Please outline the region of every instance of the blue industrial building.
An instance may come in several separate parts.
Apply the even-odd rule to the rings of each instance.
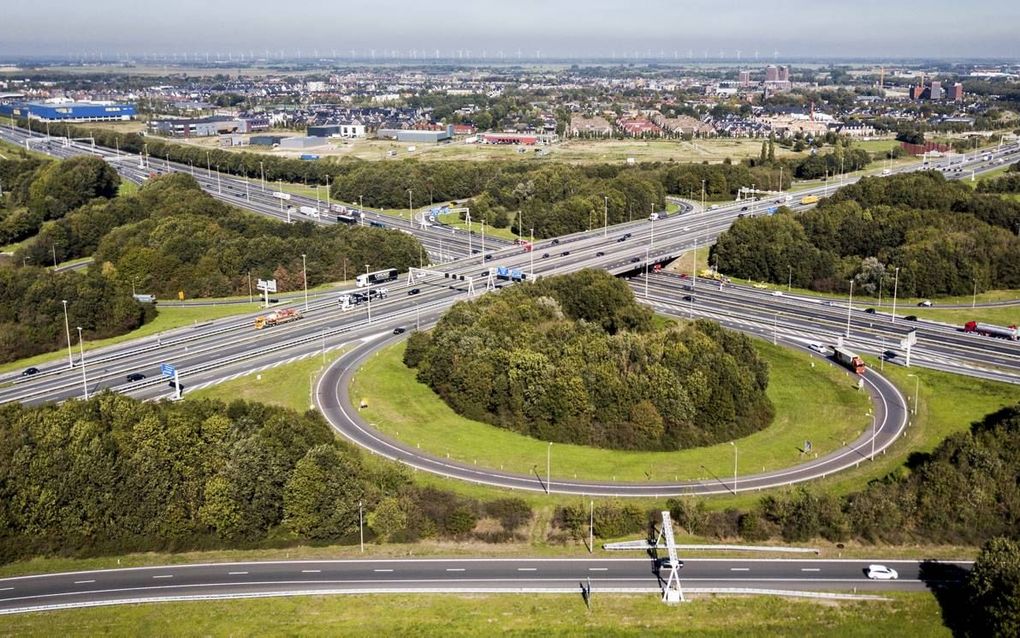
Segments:
[[[29,118],[34,120],[55,122],[59,121],[78,122],[103,121],[124,121],[133,119],[136,113],[134,105],[108,102],[78,102],[56,103],[29,102],[25,103],[0,104],[0,114],[22,118]]]

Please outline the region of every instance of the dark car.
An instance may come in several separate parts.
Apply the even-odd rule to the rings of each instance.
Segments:
[[[395,335],[404,333],[407,330],[403,327],[397,327],[393,329],[393,334],[396,334]]]
[[[560,240],[558,239],[554,239],[551,241],[551,245],[558,245],[560,242]]]
[[[624,236],[622,236],[616,240],[617,242],[618,243],[626,241],[626,237]]]
[[[745,214],[741,213],[739,215],[738,213],[738,218],[744,218],[745,216]]]
[[[415,295],[420,293],[420,289],[418,288],[413,288],[408,291],[408,295]]]
[[[550,254],[548,253],[544,253],[542,256],[543,259],[551,257],[550,256]]]
[[[632,233],[628,233],[630,232],[626,233],[622,236],[626,239],[626,238],[630,238],[632,237]]]
[[[876,312],[875,308],[868,308],[864,310],[865,313],[870,314],[875,314]]]
[[[596,257],[600,257],[604,256],[605,253],[600,251],[595,254]]]
[[[910,321],[917,321],[918,317],[915,315],[908,315],[904,317],[905,320]]]
[[[748,210],[748,206],[743,206],[741,209],[741,211],[746,211]]]
[[[695,297],[692,295],[686,295],[682,297],[683,301],[686,301],[691,302],[695,301]]]
[[[640,261],[640,258],[638,257],[634,257],[630,259],[631,263],[636,263]]]
[[[561,253],[562,256],[566,256],[570,255],[570,251],[563,251],[565,252]]]
[[[22,372],[22,376],[31,376],[36,374],[40,372],[39,371],[38,368],[34,367],[29,367]]]
[[[672,564],[669,558],[665,557],[656,560],[656,569],[672,569]],[[676,567],[681,570],[684,566],[683,561],[678,559]]]
[[[894,351],[890,350],[886,350],[883,354],[884,359],[887,361],[894,359],[897,355],[898,354]]]
[[[492,254],[490,253],[491,254],[486,254],[484,258],[487,261],[492,259]]]
[[[270,298],[269,301],[269,303],[279,303],[279,299],[275,298]]]
[[[145,379],[147,375],[140,373],[131,373],[126,376],[127,382],[136,382]]]

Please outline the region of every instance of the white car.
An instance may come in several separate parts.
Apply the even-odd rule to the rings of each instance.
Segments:
[[[817,343],[810,343],[808,347],[812,350],[820,354],[827,354],[827,348],[823,344]]]
[[[898,579],[898,574],[895,570],[880,564],[869,565],[866,573],[868,578],[874,580],[893,580]]]
[[[783,296],[783,292],[778,290],[771,292],[772,296],[773,296],[780,297],[778,296]]]

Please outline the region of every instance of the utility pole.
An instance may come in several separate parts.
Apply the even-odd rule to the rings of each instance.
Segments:
[[[551,491],[551,450],[553,443],[550,441],[547,448],[547,472],[546,491],[548,495]]]
[[[608,233],[608,196],[604,196],[604,237],[607,237]]]
[[[737,446],[735,442],[731,441],[730,443],[733,447],[734,451],[734,461],[733,484],[733,492],[736,493],[737,489],[737,482],[738,460],[738,450]]]
[[[368,324],[371,324],[371,282],[367,280],[368,278],[366,277],[366,290],[368,299],[367,304],[368,320]],[[366,275],[370,274],[369,273],[370,264],[366,264]]]
[[[592,499],[590,502],[590,512],[589,535],[589,552],[593,554],[593,518],[594,502]]]
[[[363,501],[359,501],[359,521],[360,543],[360,549],[363,554],[364,551],[364,526],[363,505]]]
[[[893,303],[892,310],[892,315],[891,322],[895,324],[896,312],[897,297],[898,289],[898,275],[900,267],[895,268],[894,293]]]
[[[535,248],[534,243],[534,230],[533,228],[530,229],[531,247],[529,252],[530,264],[530,277],[533,282],[534,280],[534,252]]]
[[[302,253],[302,259],[304,287],[304,309],[307,313],[309,309],[308,304],[308,290],[307,281],[306,258],[306,254]]]

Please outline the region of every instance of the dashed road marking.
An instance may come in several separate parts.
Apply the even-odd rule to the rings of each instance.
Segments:
[[[89,580],[84,580],[74,581],[74,584],[85,584],[97,582],[93,579]]]
[[[156,575],[152,577],[155,579],[164,579],[173,578],[173,575]]]

